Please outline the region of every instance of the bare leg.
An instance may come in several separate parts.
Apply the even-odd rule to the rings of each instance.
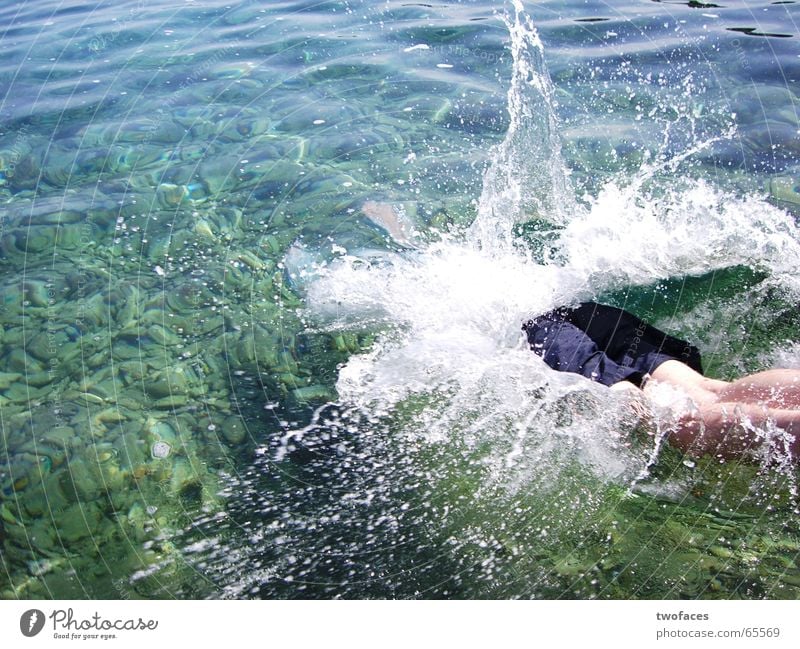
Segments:
[[[763,430],[770,421],[793,437],[786,449],[795,463],[800,459],[800,410],[771,409],[751,404],[720,402],[701,406],[697,412],[688,413],[682,417],[676,430],[669,434],[669,442],[681,451],[697,456],[707,454],[724,459],[737,459],[745,457],[750,453],[758,450],[764,442],[763,438],[754,433],[752,429],[742,425],[744,419],[754,427]]]
[[[695,403],[700,404],[719,401],[719,393],[731,385],[727,382],[709,378],[700,374],[682,362],[675,360],[670,360],[661,364],[652,372],[651,377],[646,386],[653,384],[666,383],[679,388],[689,396]]]
[[[718,396],[721,401],[730,401],[762,404],[771,408],[788,409],[800,409],[800,370],[784,369],[774,369],[747,376],[737,380],[727,386],[720,391]]]
[[[391,204],[372,201],[366,201],[362,206],[362,211],[369,220],[385,230],[396,243],[411,248],[416,248],[414,241],[414,233],[402,211],[398,212]]]
[[[689,396],[696,406],[696,410],[682,415],[676,430],[669,435],[669,442],[679,449],[693,455],[711,454],[724,459],[741,458],[761,446],[764,440],[741,422],[746,421],[756,428],[763,430],[770,421],[794,437],[788,449],[793,460],[800,461],[800,407],[793,404],[800,404],[800,373],[793,370],[770,370],[730,383],[704,377],[679,361],[667,361],[655,369],[645,391],[653,389],[661,382],[676,387]]]

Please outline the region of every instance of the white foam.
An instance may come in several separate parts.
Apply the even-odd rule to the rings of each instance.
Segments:
[[[598,292],[620,285],[640,285],[671,277],[698,275],[739,265],[765,270],[784,279],[787,287],[794,285],[792,277],[800,268],[800,235],[790,215],[757,197],[740,197],[728,195],[702,181],[681,182],[680,188],[645,193],[640,187],[610,183],[604,187],[588,212],[570,222],[560,237],[558,248],[565,265],[581,276]]]
[[[518,5],[515,20],[507,19],[515,68],[509,99],[511,127],[504,143],[493,150],[475,223],[463,238],[449,238],[407,253],[385,253],[377,262],[346,254],[325,267],[308,289],[309,314],[327,328],[364,328],[384,332],[370,352],[352,357],[340,371],[337,387],[341,400],[366,411],[388,413],[416,394],[431,397],[407,417],[405,432],[433,441],[452,440],[471,445],[489,441],[491,471],[509,483],[557,475],[565,456],[577,460],[599,477],[630,480],[641,478],[658,450],[658,438],[648,450],[628,445],[619,426],[626,413],[609,391],[578,376],[555,373],[528,349],[519,325],[527,319],[562,304],[574,304],[611,289],[743,265],[767,271],[775,282],[794,289],[800,262],[800,236],[792,218],[759,197],[732,196],[700,180],[679,179],[674,172],[683,161],[710,144],[700,141],[683,153],[642,168],[640,174],[611,181],[583,208],[569,194],[568,174],[560,157],[550,81],[543,66],[541,42]],[[520,250],[513,234],[516,223],[535,216],[561,229],[548,258],[537,260]]]

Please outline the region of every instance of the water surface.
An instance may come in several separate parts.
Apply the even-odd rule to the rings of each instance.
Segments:
[[[771,446],[750,466],[681,457],[663,443],[671,395],[662,395],[663,419],[640,421],[625,400],[578,378],[552,373],[524,346],[518,326],[525,318],[559,303],[594,298],[621,305],[701,347],[708,373],[722,378],[777,365],[798,365],[798,151],[796,2],[545,2],[528,4],[313,2],[102,3],[68,7],[44,0],[1,8],[0,69],[0,296],[3,302],[0,371],[2,595],[9,598],[179,597],[796,598],[799,585],[796,473]],[[401,245],[361,212],[366,200],[389,201],[403,211],[412,245]]]

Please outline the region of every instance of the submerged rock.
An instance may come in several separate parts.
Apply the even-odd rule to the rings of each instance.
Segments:
[[[186,405],[188,402],[188,397],[185,395],[173,395],[171,396],[162,398],[153,402],[153,407],[160,410],[167,410],[177,408]]]
[[[334,397],[330,389],[325,386],[316,384],[297,388],[292,391],[292,395],[299,403],[318,402],[324,402],[331,401]]]
[[[192,489],[201,487],[201,481],[199,473],[195,471],[191,464],[186,459],[179,459],[174,463],[172,474],[170,481],[170,492],[174,495],[178,496],[183,495],[188,491]]]
[[[22,374],[15,372],[0,372],[0,390],[6,389],[22,378]]]
[[[770,197],[775,200],[781,202],[796,205],[800,205],[800,179],[789,176],[774,177],[768,181],[767,187]]]
[[[167,442],[161,441],[156,441],[151,447],[151,454],[153,458],[158,459],[164,459],[168,457],[171,453],[171,446]]]
[[[179,185],[164,183],[159,185],[156,191],[156,195],[159,205],[165,208],[173,208],[178,206],[188,197],[189,191],[185,185]]]
[[[247,428],[242,418],[237,415],[231,415],[225,419],[222,425],[222,436],[228,444],[235,446],[242,443],[245,439],[247,432]]]

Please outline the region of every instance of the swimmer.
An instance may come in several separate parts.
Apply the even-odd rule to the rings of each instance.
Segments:
[[[523,324],[531,348],[553,369],[576,373],[617,390],[643,390],[644,395],[665,384],[679,390],[691,400],[693,407],[680,415],[675,428],[668,434],[668,441],[682,452],[697,456],[709,454],[722,459],[742,459],[758,448],[764,440],[754,431],[771,422],[793,437],[786,449],[794,462],[800,462],[800,370],[782,369],[766,370],[731,382],[704,377],[699,352],[693,345],[662,332],[623,310],[588,301],[575,308],[560,308]]]
[[[791,440],[786,450],[794,462],[800,463],[800,370],[776,369],[761,372],[730,382],[704,376],[699,351],[695,346],[662,332],[622,309],[587,302],[575,308],[557,309],[527,322],[523,326],[532,349],[553,369],[580,374],[615,390],[630,390],[639,395],[651,395],[660,386],[669,386],[686,396],[692,406],[684,410],[668,436],[669,443],[684,453],[696,456],[710,454],[721,459],[742,459],[752,455],[762,444],[764,438],[757,433],[770,422],[786,432]],[[404,213],[390,204],[367,200],[361,210],[368,220],[383,230],[402,248],[416,249],[416,233]]]

